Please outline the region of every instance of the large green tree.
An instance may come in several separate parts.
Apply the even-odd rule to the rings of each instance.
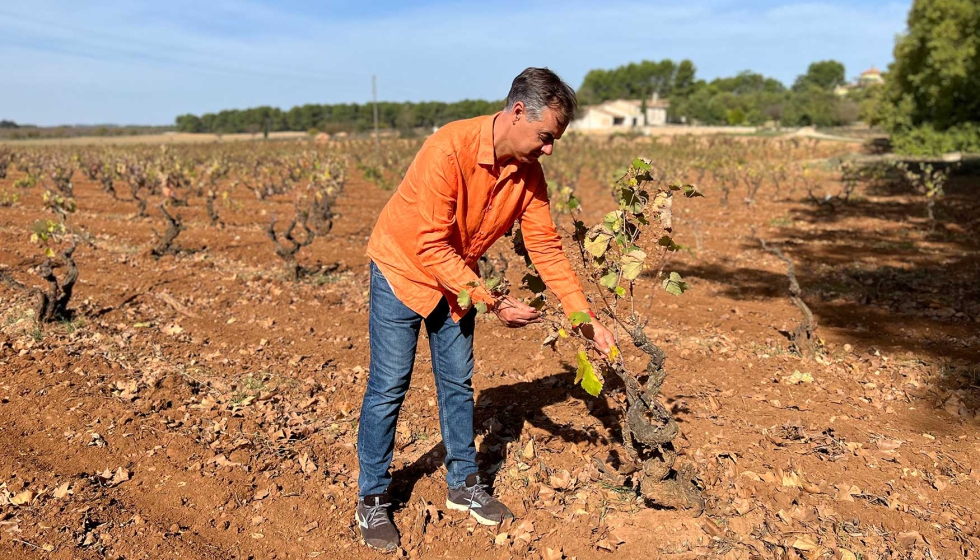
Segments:
[[[810,64],[806,73],[799,76],[793,86],[794,91],[804,91],[811,87],[815,87],[821,90],[830,91],[846,83],[845,73],[846,75],[845,67],[842,63],[834,60],[818,61]]]
[[[670,97],[677,93],[688,94],[695,81],[696,68],[690,60],[682,60],[679,64],[669,59],[658,61],[645,60],[638,63],[630,63],[610,70],[596,69],[589,71],[577,93],[581,105],[595,104],[614,99],[648,99],[654,92],[663,97]]]
[[[880,94],[876,118],[893,132],[897,148],[903,151],[926,153],[953,149],[980,150],[980,3],[975,0],[915,0],[908,15],[908,30],[896,40],[895,57],[886,76],[886,83]]]

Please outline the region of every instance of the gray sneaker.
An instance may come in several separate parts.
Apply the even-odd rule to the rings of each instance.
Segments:
[[[514,515],[509,508],[488,493],[488,479],[484,473],[475,473],[467,476],[464,487],[456,489],[449,489],[446,505],[450,509],[458,511],[468,511],[481,525],[497,525],[507,519],[513,519]]]
[[[373,495],[368,495],[358,501],[355,516],[360,530],[362,543],[372,548],[387,551],[394,551],[398,548],[399,534],[391,519],[388,508],[392,505],[387,493]]]

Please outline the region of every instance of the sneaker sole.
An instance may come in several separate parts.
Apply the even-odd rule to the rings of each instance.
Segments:
[[[501,522],[489,519],[482,516],[470,507],[466,505],[462,505],[454,503],[447,499],[446,504],[447,508],[457,511],[466,512],[468,511],[480,524],[492,526],[499,525]]]

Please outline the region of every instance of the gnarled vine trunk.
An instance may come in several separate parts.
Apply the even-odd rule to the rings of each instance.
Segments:
[[[699,489],[695,484],[695,474],[692,467],[685,465],[675,469],[676,452],[672,443],[679,431],[678,425],[658,398],[661,387],[666,378],[665,362],[666,358],[664,352],[649,340],[640,324],[627,333],[637,348],[649,357],[643,377],[638,377],[620,366],[614,370],[626,385],[627,401],[623,434],[625,446],[631,458],[637,465],[642,473],[639,480],[640,494],[651,503],[661,506],[692,511],[695,516],[700,516],[704,509],[704,500]]]

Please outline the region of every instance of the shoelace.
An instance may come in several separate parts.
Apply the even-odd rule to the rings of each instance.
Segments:
[[[386,511],[390,504],[388,503],[383,503],[373,506],[368,506],[365,504],[366,515],[365,520],[369,528],[374,528],[388,523]]]
[[[493,501],[493,497],[486,491],[488,485],[484,484],[478,483],[472,486],[469,490],[469,496],[471,504],[476,502],[482,506]]]

